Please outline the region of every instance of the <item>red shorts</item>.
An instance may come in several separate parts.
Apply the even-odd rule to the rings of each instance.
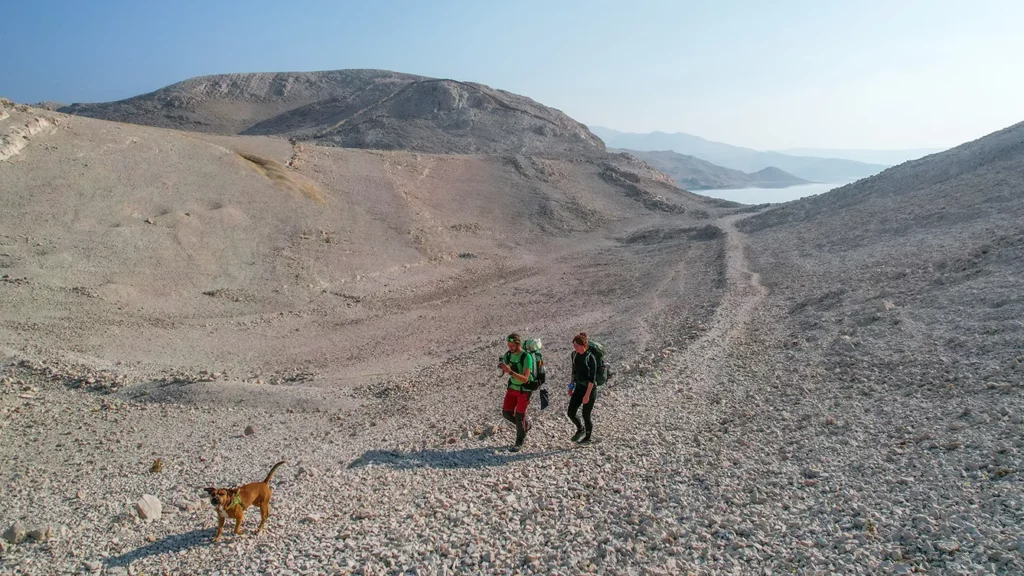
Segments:
[[[509,388],[506,393],[502,407],[502,411],[511,411],[517,413],[526,413],[530,398],[530,392],[523,391],[519,391]]]

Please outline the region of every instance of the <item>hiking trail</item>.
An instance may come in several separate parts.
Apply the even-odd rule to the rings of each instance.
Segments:
[[[725,292],[709,323],[709,329],[690,345],[670,356],[658,370],[655,385],[644,384],[644,389],[638,390],[635,384],[613,382],[596,413],[601,422],[596,428],[613,442],[625,436],[637,437],[636,423],[642,422],[660,429],[681,432],[685,429],[692,432],[720,416],[724,397],[737,395],[741,392],[730,376],[729,367],[740,344],[745,341],[754,314],[769,292],[761,283],[759,274],[751,270],[746,255],[745,235],[736,229],[735,223],[749,215],[742,214],[726,217],[716,222],[724,233],[726,285]],[[649,428],[645,425],[639,436],[647,436]],[[678,274],[674,272],[668,277],[675,278]]]
[[[746,337],[747,329],[755,311],[769,293],[761,283],[759,274],[751,270],[746,255],[745,235],[736,230],[735,223],[747,215],[735,215],[718,221],[725,235],[726,292],[711,321],[709,330],[679,355],[663,378],[688,381],[693,392],[698,395],[717,394],[716,384],[726,383],[722,371],[727,356],[732,348]]]

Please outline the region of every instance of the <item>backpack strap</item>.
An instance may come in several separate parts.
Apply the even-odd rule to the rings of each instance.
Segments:
[[[584,361],[585,365],[589,365],[591,359],[593,359],[595,366],[595,374],[599,369],[599,363],[595,355],[588,349],[583,353]],[[570,353],[571,364],[570,362],[570,370],[573,371],[575,370],[575,360],[579,355],[575,350]],[[596,383],[596,375],[595,377],[595,385]]]
[[[536,359],[533,353],[528,352],[524,349],[522,349],[520,354],[519,371],[518,371],[521,375],[525,364],[525,355],[530,355],[530,357],[533,361],[534,366],[531,370],[530,378],[525,382],[521,384],[525,384],[524,385],[532,383],[536,378]]]
[[[597,358],[595,354],[588,349],[587,354],[585,361],[589,369],[592,360],[594,371],[594,378],[593,382],[596,384],[599,378],[600,368],[600,362]]]
[[[521,348],[518,362],[513,363],[511,360],[511,352],[506,352],[503,357],[504,363],[512,368],[515,373],[522,374],[525,362],[524,355],[532,354]],[[522,387],[536,381],[536,365],[531,371],[530,378],[525,382],[520,383],[510,376],[510,378],[514,383],[514,385]]]

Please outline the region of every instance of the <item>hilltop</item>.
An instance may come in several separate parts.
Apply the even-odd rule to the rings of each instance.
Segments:
[[[557,110],[541,105],[526,97],[474,83],[429,78],[378,70],[340,70],[317,72],[230,74],[193,78],[143,95],[111,103],[77,104],[61,108],[60,112],[108,120],[216,134],[274,135],[324,145],[387,150],[405,150],[436,153],[537,154],[551,156],[574,156],[603,154],[605,145],[584,126]]]

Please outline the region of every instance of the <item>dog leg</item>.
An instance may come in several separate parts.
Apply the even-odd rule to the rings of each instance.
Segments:
[[[257,534],[261,533],[264,528],[267,519],[269,515],[270,506],[268,501],[264,501],[260,503],[261,521],[257,530]]]
[[[218,515],[218,525],[216,533],[213,539],[214,542],[218,541],[222,535],[223,527],[225,523],[225,517],[222,515]]]
[[[236,518],[236,524],[234,532],[237,535],[242,535],[241,526],[244,520],[244,512],[241,512]]]

